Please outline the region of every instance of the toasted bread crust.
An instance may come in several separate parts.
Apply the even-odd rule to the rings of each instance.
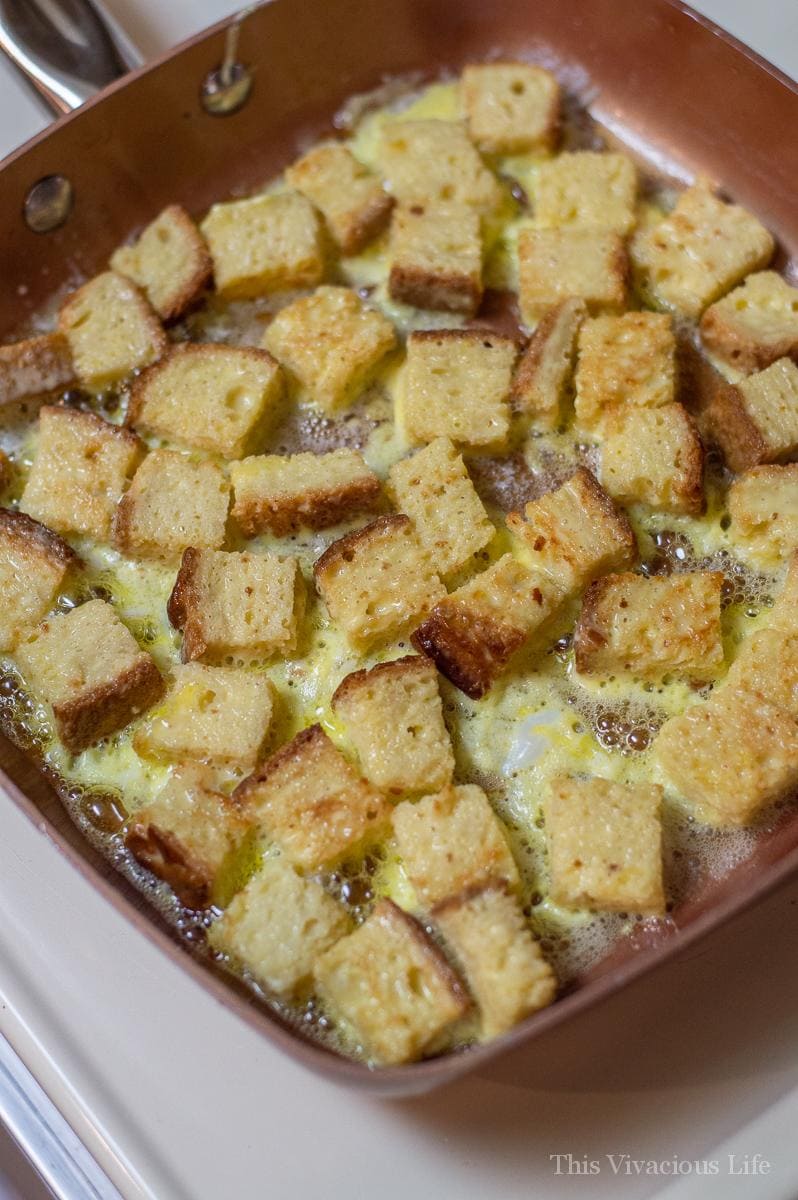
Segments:
[[[685,447],[680,458],[680,471],[674,491],[683,503],[685,512],[691,515],[700,515],[705,511],[706,501],[704,490],[704,473],[705,453],[698,426],[691,414],[685,410],[684,414],[685,422],[692,435],[689,447]]]
[[[626,513],[604,489],[591,471],[579,465],[574,476],[590,495],[590,499],[599,507],[608,525],[612,526],[616,537],[623,545],[624,561],[633,562],[637,560],[638,552],[636,536]]]
[[[313,752],[314,748],[324,746],[329,738],[318,723],[300,731],[288,742],[262,763],[236,787],[232,794],[233,800],[246,802],[248,793],[266,781],[285,764],[294,758]]]
[[[390,514],[378,518],[361,528],[343,536],[331,544],[316,561],[313,568],[314,578],[317,582],[332,568],[336,567],[341,561],[350,562],[354,552],[361,543],[368,543],[375,534],[393,529],[398,530],[411,527],[412,523],[409,517],[403,514]]]
[[[338,686],[332,696],[331,705],[333,709],[352,692],[357,692],[364,683],[376,677],[399,677],[418,673],[420,669],[426,670],[429,666],[428,657],[419,655],[407,655],[400,658],[377,664],[371,668],[364,668],[353,672],[346,676]]]
[[[74,382],[76,377],[69,344],[63,333],[50,333],[9,345],[0,346],[0,406],[65,387]]]
[[[125,844],[130,853],[150,872],[167,883],[186,906],[196,909],[203,908],[208,904],[212,882],[202,864],[192,858],[190,854],[178,837],[152,823],[134,823],[128,827],[125,839]]]
[[[136,713],[143,711],[159,700],[164,691],[164,682],[156,666],[149,656],[144,654],[130,668],[107,684],[103,684],[73,699],[52,705],[63,745],[73,753],[77,753],[125,725]]]
[[[566,301],[562,301],[548,309],[539,322],[519,360],[513,380],[510,398],[514,411],[525,411],[528,407],[526,398],[530,389],[534,384],[545,359],[550,339],[559,324]]]
[[[320,529],[327,528],[356,513],[372,509],[378,504],[381,494],[381,482],[375,474],[332,488],[309,488],[300,498],[276,496],[243,500],[235,499],[231,512],[241,531],[249,538],[268,530],[277,536],[284,536],[301,528]]]
[[[737,474],[768,460],[768,444],[748,412],[740,388],[727,382],[719,374],[703,397],[702,415],[708,435],[719,447],[729,468]]]
[[[700,323],[701,342],[717,356],[745,374],[750,374],[766,368],[781,357],[788,356],[794,358],[798,357],[798,346],[794,337],[788,335],[765,343],[758,341],[739,326],[727,320],[722,311],[718,312],[713,304],[704,314]]]
[[[346,256],[358,254],[385,227],[395,203],[395,198],[383,190],[381,194],[376,194],[349,224],[346,233],[340,243],[341,252]]]
[[[420,267],[393,265],[389,275],[389,293],[392,298],[419,308],[457,313],[470,317],[475,315],[482,298],[483,288],[467,274],[437,274]]]
[[[468,885],[455,894],[451,895],[436,903],[430,910],[430,917],[434,920],[437,916],[460,908],[471,901],[486,893],[497,892],[510,896],[514,894],[506,879],[497,876],[483,879]]]
[[[374,914],[389,919],[392,924],[402,927],[413,940],[456,1002],[461,1005],[463,1014],[470,1009],[472,1003],[464,984],[442,951],[427,933],[419,921],[388,898],[381,898],[374,907]]]
[[[82,566],[82,560],[75,550],[58,535],[43,524],[33,519],[23,512],[0,508],[0,531],[11,539],[16,539],[58,563],[66,569]]]
[[[173,627],[183,632],[181,658],[184,663],[201,657],[207,651],[207,644],[202,634],[201,622],[191,620],[191,614],[199,607],[200,599],[196,584],[197,571],[201,560],[201,551],[189,546],[183,553],[180,567],[167,603],[167,616]]]
[[[411,635],[411,641],[415,648],[434,662],[439,671],[470,698],[478,699],[484,696],[513,654],[527,640],[526,632],[511,625],[482,618],[456,604],[445,601],[435,607],[427,618]]]

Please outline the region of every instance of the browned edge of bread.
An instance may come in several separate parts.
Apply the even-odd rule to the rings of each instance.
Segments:
[[[147,709],[164,694],[164,682],[154,662],[143,652],[141,657],[119,676],[73,699],[53,705],[53,709],[63,745],[72,753],[77,753],[124,726],[134,715]]]

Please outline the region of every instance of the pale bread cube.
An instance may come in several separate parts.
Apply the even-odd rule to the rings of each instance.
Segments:
[[[682,317],[696,319],[711,304],[751,272],[766,266],[774,253],[774,240],[766,228],[746,209],[720,200],[705,183],[698,183],[681,193],[673,211],[658,224],[640,231],[632,241],[631,255],[640,286],[646,298]]]
[[[462,446],[500,448],[507,443],[510,419],[509,399],[513,367],[519,347],[512,339],[483,331],[446,329],[413,332],[408,339],[401,418],[408,440],[419,445],[442,436]]]
[[[578,333],[588,311],[582,299],[568,299],[545,310],[517,366],[512,387],[512,403],[515,410],[527,417],[534,428],[553,430],[562,424],[564,401],[573,371]]]
[[[621,153],[586,151],[563,154],[541,165],[535,182],[535,217],[537,225],[542,228],[561,227],[628,234],[636,224],[637,172],[633,161]]]
[[[296,647],[305,606],[305,586],[298,560],[270,553],[258,554],[189,548],[184,553],[180,569],[168,602],[167,611],[172,625],[183,632],[182,656],[183,662],[199,659],[209,662],[242,661],[267,658],[276,653],[286,655]]]
[[[583,300],[592,312],[606,311],[617,312],[625,308],[627,296],[628,258],[622,237],[614,232],[566,228],[544,229],[526,227],[521,230],[518,241],[519,295],[522,318],[527,325],[533,326],[550,306],[574,298]]]
[[[655,408],[622,408],[606,420],[601,451],[600,482],[607,492],[621,504],[643,503],[656,510],[680,514],[699,515],[704,510],[704,450],[696,424],[683,405],[674,403]]]
[[[789,633],[798,632],[798,550],[791,555],[788,561],[787,570],[769,614],[769,626]]]
[[[798,456],[798,368],[792,360],[784,357],[764,370],[749,376],[736,385],[720,382],[711,392],[701,416],[711,437],[720,447],[731,471],[741,472],[760,464],[788,460]]]
[[[63,333],[55,332],[34,337],[18,342],[0,346],[0,407],[12,403],[69,386],[75,379],[75,370],[68,340]]]
[[[22,513],[0,508],[0,594],[4,600],[0,612],[0,652],[12,651],[24,629],[41,621],[49,611],[58,592],[62,588],[69,573],[77,570],[82,564],[78,556],[67,543],[45,526]]]
[[[480,214],[466,205],[438,204],[399,206],[393,216],[390,240],[390,267],[388,290],[393,299],[423,309],[460,313],[470,318],[477,312],[482,296],[482,240]]]
[[[441,576],[445,577],[459,570],[493,539],[495,530],[475,489],[462,458],[448,439],[439,437],[422,449],[395,464],[389,471],[389,488],[397,509],[411,518],[421,545],[428,553],[433,566]]]
[[[543,803],[552,900],[565,907],[660,915],[665,909],[660,812],[663,790],[657,785],[623,785],[601,778],[583,778],[560,776],[552,781]]]
[[[111,257],[110,264],[113,270],[129,278],[143,290],[153,308],[163,321],[172,321],[184,314],[199,298],[212,281],[212,261],[206,245],[196,225],[183,207],[175,204],[167,207],[149,224],[145,227],[132,244],[119,247]]]
[[[110,424],[94,414],[64,407],[46,406],[40,410],[35,458],[20,501],[20,507],[32,517],[62,534],[84,534],[101,541],[107,540],[117,505],[144,451],[143,445],[133,432]]]
[[[261,447],[280,410],[283,393],[283,378],[281,368],[266,351],[250,347],[204,344],[185,344],[175,348],[138,378],[133,385],[126,422],[140,431],[214,452],[228,459],[236,459]]]
[[[493,880],[503,880],[514,889],[519,886],[518,870],[508,843],[505,830],[482,789],[475,785],[452,786],[418,801],[403,800],[393,811],[393,829],[400,857],[422,907],[427,908],[462,891],[465,887]]]
[[[414,655],[378,664],[369,670],[360,670],[346,676],[333,695],[332,704],[357,752],[366,778],[377,787],[386,792],[436,792],[450,783],[454,769],[454,757],[450,737],[445,725],[435,668],[427,658]]]
[[[76,753],[118,731],[158,700],[163,691],[163,681],[151,657],[139,647],[132,635],[109,604],[99,599],[89,601],[62,615],[58,615],[23,633],[14,653],[25,683],[35,696],[52,706],[57,733],[67,750]]]
[[[471,138],[485,152],[491,154],[509,154],[552,150],[558,138],[560,114],[560,87],[555,75],[543,68],[520,62],[492,62],[466,65],[461,76],[460,91]]]
[[[386,227],[394,201],[384,189],[380,178],[357,160],[347,147],[339,144],[326,144],[312,149],[286,170],[285,177],[289,186],[306,196],[321,212],[334,242],[343,255],[357,254]]]
[[[389,820],[389,806],[384,798],[359,776],[318,724],[299,733],[238,786],[234,794],[246,814],[254,820],[265,833],[277,843],[288,858],[304,870],[313,871],[354,855],[384,833]]]
[[[760,560],[772,564],[788,558],[798,546],[798,464],[756,466],[738,477],[728,490],[727,499],[732,535],[737,543],[743,545]]]
[[[344,908],[329,895],[317,881],[300,877],[285,857],[269,858],[231,902],[222,916],[209,930],[209,942],[216,951],[224,953],[238,965],[244,967],[259,984],[278,996],[290,997],[306,990],[319,957],[350,931],[351,923]]]
[[[421,548],[409,517],[402,514],[382,517],[332,543],[314,565],[314,579],[332,620],[343,631],[354,646],[363,647],[375,641],[396,635],[413,621],[426,613],[444,594],[444,588],[426,552]]]
[[[107,271],[92,279],[67,298],[59,313],[59,329],[68,341],[76,374],[82,384],[90,389],[101,390],[119,382],[135,370],[153,363],[166,351],[168,342],[160,321],[138,287],[126,277],[114,271]]]
[[[575,406],[576,419],[582,428],[599,431],[607,412],[622,407],[651,408],[673,403],[675,397],[676,345],[669,316],[645,312],[630,312],[619,316],[604,316],[585,321],[579,332]]]
[[[468,136],[464,122],[433,119],[389,121],[384,124],[379,154],[380,163],[390,191],[402,205],[452,203],[468,205],[484,216],[493,216],[503,203],[503,192],[498,180],[486,166]]]
[[[229,500],[229,485],[221,469],[210,461],[194,462],[178,451],[154,450],[146,457],[117,508],[113,524],[113,543],[122,553],[135,557],[171,562],[177,560],[185,548],[220,548],[224,540]]]
[[[474,887],[444,901],[433,909],[431,917],[459,966],[479,1009],[481,1039],[488,1040],[501,1035],[526,1017],[551,1003],[556,997],[557,979],[526,923],[517,899],[499,884],[489,883]]]
[[[798,352],[798,291],[774,271],[762,271],[750,275],[743,283],[707,309],[700,322],[701,339],[705,347],[720,360],[746,374],[763,369],[782,357],[795,357]]]
[[[134,749],[147,757],[180,763],[186,760],[225,764],[251,769],[257,761],[271,727],[275,698],[274,689],[266,674],[254,671],[189,663],[174,667],[172,682],[163,702],[134,734]]]
[[[316,210],[308,199],[296,192],[284,192],[215,204],[200,226],[211,253],[216,291],[226,298],[251,298],[276,291],[315,286],[323,279],[326,267],[322,230]]]
[[[758,702],[763,701],[779,709],[798,722],[798,634],[769,627],[751,635],[746,639],[731,666],[721,688],[742,694],[751,694]]]
[[[352,403],[363,389],[382,360],[396,346],[396,335],[392,325],[381,313],[366,307],[355,292],[348,288],[324,286],[309,296],[296,301],[280,311],[264,333],[263,345],[290,372],[301,388],[323,411],[331,413]]]

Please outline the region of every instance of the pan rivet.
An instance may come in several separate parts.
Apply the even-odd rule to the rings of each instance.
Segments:
[[[47,233],[53,231],[63,225],[71,212],[74,194],[70,181],[62,175],[54,174],[42,178],[32,185],[25,199],[23,213],[27,225],[35,233]]]
[[[208,113],[215,116],[226,116],[235,113],[242,107],[249,97],[253,82],[250,70],[242,63],[233,63],[210,71],[202,84],[200,91],[201,104]]]

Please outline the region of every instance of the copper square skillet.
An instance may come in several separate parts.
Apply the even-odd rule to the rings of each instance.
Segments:
[[[349,96],[375,88],[387,77],[418,71],[423,78],[493,55],[528,57],[552,66],[590,104],[593,113],[655,170],[707,175],[756,213],[779,239],[784,267],[798,254],[798,140],[787,133],[798,126],[798,86],[677,0],[503,0],[499,5],[470,0],[273,0],[242,17],[237,52],[242,78],[234,100],[245,101],[225,116],[211,115],[202,102],[202,84],[224,61],[231,22],[223,22],[147,67],[124,77],[11,156],[0,169],[0,336],[7,341],[54,292],[78,273],[86,277],[103,269],[112,250],[168,202],[180,202],[195,214],[231,193],[253,188],[294,158],[299,145],[330,130],[332,117]],[[798,868],[798,810],[791,808],[758,842],[754,855],[721,881],[707,881],[649,937],[617,946],[571,993],[487,1046],[418,1064],[372,1070],[312,1043],[184,947],[127,881],[117,874],[70,823],[55,794],[33,765],[5,739],[0,738],[0,783],[9,799],[19,805],[107,899],[225,1005],[292,1057],[333,1079],[389,1096],[423,1092],[511,1052],[520,1063],[520,1048],[677,953],[762,897]],[[73,200],[65,221],[49,232],[33,232],[25,220],[26,203],[33,183],[53,175],[68,179]],[[34,216],[45,225],[60,215],[34,203]],[[0,27],[8,10],[20,7],[16,0],[0,0]]]

